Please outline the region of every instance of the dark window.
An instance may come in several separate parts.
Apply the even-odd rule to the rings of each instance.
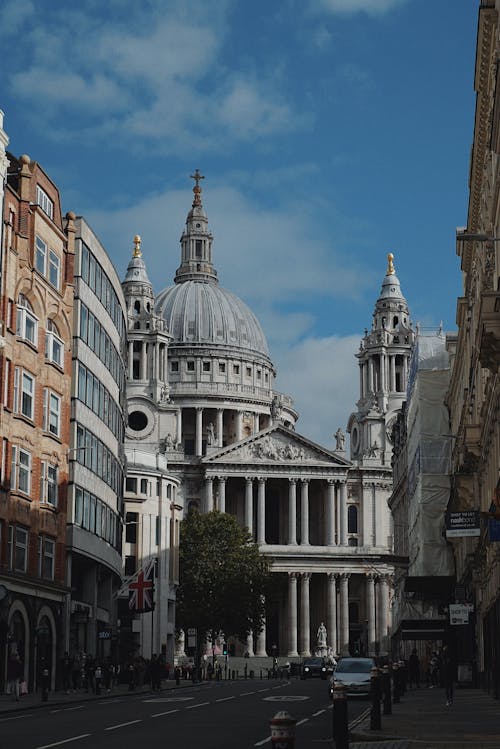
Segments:
[[[136,570],[136,560],[135,556],[125,556],[125,567],[124,572],[125,576],[129,576],[134,574]]]
[[[126,491],[132,493],[137,493],[137,479],[128,477],[126,479]]]
[[[128,512],[127,511],[125,520],[126,526],[126,541],[130,543],[137,543],[137,527],[138,513]]]
[[[131,429],[135,431],[140,431],[146,428],[148,421],[147,416],[144,412],[140,411],[134,411],[129,414],[128,420],[128,424]]]
[[[348,533],[358,533],[357,507],[351,504],[348,509]]]
[[[194,371],[195,369],[195,365],[194,361],[190,360],[192,361],[187,361],[187,371]]]

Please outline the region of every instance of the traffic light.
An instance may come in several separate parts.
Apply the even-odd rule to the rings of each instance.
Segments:
[[[222,651],[224,656],[227,656],[228,652],[228,649],[227,644],[228,643],[224,642],[222,647]]]

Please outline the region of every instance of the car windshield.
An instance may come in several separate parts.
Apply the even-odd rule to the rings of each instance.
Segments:
[[[304,665],[323,665],[323,660],[320,658],[311,658],[304,661]]]
[[[336,670],[337,673],[369,673],[375,664],[371,659],[352,659],[354,660],[342,659],[338,664]]]

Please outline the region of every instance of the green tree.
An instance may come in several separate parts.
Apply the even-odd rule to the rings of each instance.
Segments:
[[[233,516],[215,511],[204,514],[192,509],[182,522],[180,530],[180,563],[179,574],[180,584],[177,591],[176,618],[177,626],[185,630],[190,627],[197,627],[200,639],[204,632],[212,641],[222,632],[227,636],[235,636],[243,642],[250,631],[257,633],[262,629],[265,612],[263,599],[271,578],[268,560],[260,554],[247,529],[241,527]]]

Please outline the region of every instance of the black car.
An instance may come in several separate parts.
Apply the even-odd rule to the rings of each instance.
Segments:
[[[327,674],[327,665],[323,657],[311,657],[309,658],[305,658],[302,664],[301,678],[304,679],[311,677],[319,677],[326,680]]]

